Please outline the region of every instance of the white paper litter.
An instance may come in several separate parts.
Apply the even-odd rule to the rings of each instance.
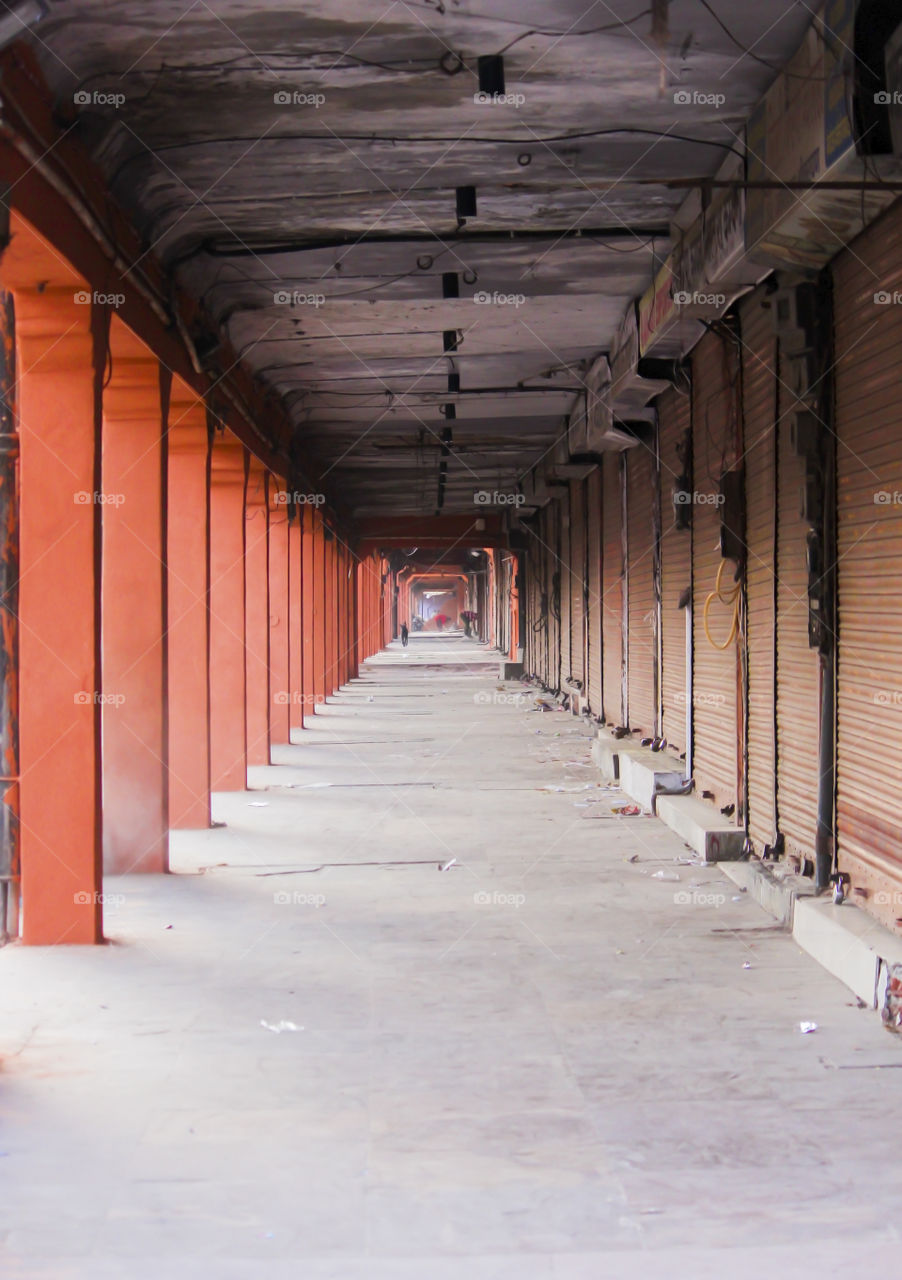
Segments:
[[[818,1030],[818,1025],[816,1022],[808,1021],[803,1021],[799,1023],[799,1029],[802,1034],[810,1034]]]
[[[261,1019],[261,1026],[277,1034],[287,1031],[293,1032],[305,1030],[304,1028],[288,1020],[282,1020],[276,1023],[270,1023]]]

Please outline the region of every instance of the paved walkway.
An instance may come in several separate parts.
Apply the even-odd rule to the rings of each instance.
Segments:
[[[686,865],[687,849],[653,818],[618,818],[589,761],[590,727],[561,712],[535,710],[535,695],[512,681],[499,687],[496,656],[459,636],[419,636],[372,661],[273,767],[253,770],[254,792],[217,796],[214,813],[225,827],[173,837],[174,875],[108,881],[107,947],[0,951],[0,1173],[1,1273],[13,1280],[643,1280],[748,1280],[898,1274],[902,1173],[898,1145],[902,1047],[715,868]]]

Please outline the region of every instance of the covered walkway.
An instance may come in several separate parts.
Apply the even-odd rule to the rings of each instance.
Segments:
[[[17,1280],[238,1280],[251,1275],[272,1280],[701,1280],[895,1273],[900,1185],[896,1123],[900,1045],[715,866],[690,865],[686,847],[654,818],[617,816],[618,791],[600,786],[588,759],[592,725],[557,711],[541,712],[532,686],[497,679],[498,653],[456,634],[392,642],[274,754],[275,765],[250,768],[250,791],[214,794],[214,828],[172,834],[172,875],[105,877],[107,947],[6,948],[2,964],[7,1013],[2,1158],[5,1274]]]

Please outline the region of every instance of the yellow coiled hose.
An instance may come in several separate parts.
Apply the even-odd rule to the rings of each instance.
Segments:
[[[722,575],[727,564],[727,560],[722,560],[719,567],[714,590],[707,595],[703,610],[703,623],[705,636],[708,641],[715,649],[724,651],[733,643],[739,633],[740,616],[741,582],[738,582],[725,593],[722,588]],[[732,620],[729,634],[725,643],[719,643],[712,638],[709,628],[708,617],[711,604],[715,597],[721,603],[732,610]]]

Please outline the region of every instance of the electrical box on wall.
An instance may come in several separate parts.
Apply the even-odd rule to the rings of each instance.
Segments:
[[[745,502],[745,478],[743,469],[733,469],[723,473],[720,479],[719,491],[721,523],[720,530],[720,551],[722,559],[733,560],[740,566],[744,564],[746,555],[745,536],[746,513]]]

